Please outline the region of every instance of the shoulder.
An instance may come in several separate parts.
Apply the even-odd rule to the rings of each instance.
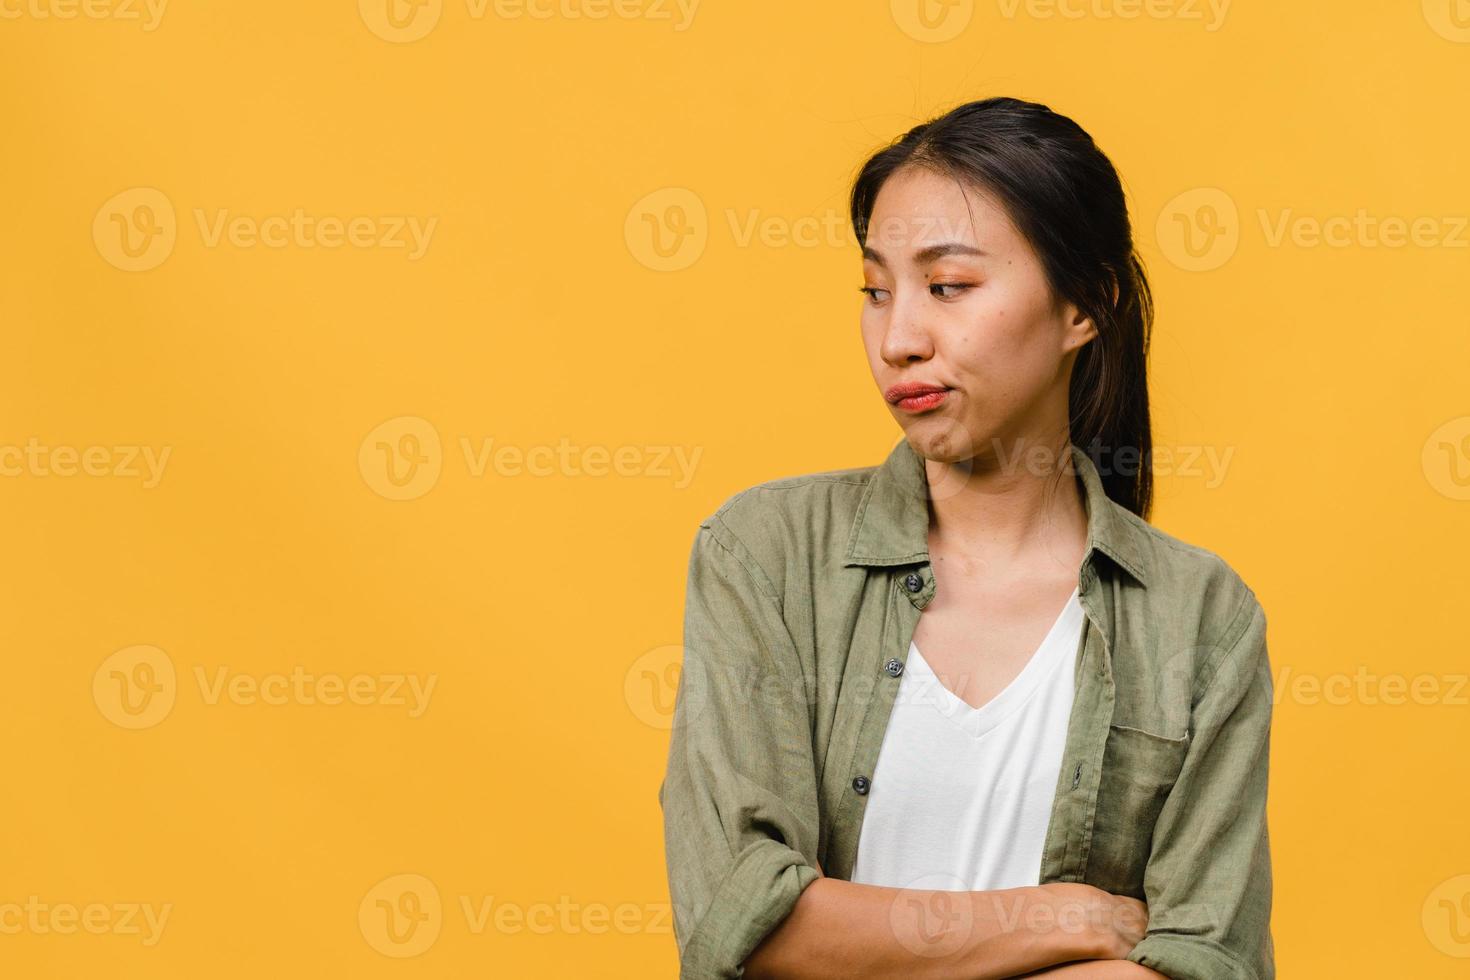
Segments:
[[[796,567],[810,567],[839,559],[845,551],[851,529],[864,500],[865,493],[878,465],[821,471],[767,480],[732,493],[700,523],[701,533],[708,533],[748,564],[752,563],[776,584],[785,577],[786,570]]]
[[[1133,594],[1154,642],[1156,657],[1183,656],[1193,664],[1195,680],[1206,685],[1214,674],[1226,668],[1250,670],[1250,662],[1264,658],[1265,612],[1254,590],[1234,566],[1217,552],[1164,531],[1119,506],[1120,519],[1128,523],[1147,581],[1146,588]]]

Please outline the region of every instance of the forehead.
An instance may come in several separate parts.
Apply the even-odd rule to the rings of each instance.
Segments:
[[[977,247],[994,254],[1006,251],[1015,244],[1019,236],[1003,206],[991,193],[980,187],[926,168],[909,166],[901,168],[889,177],[880,189],[868,222],[867,245],[885,255],[898,255],[942,242],[957,242]]]

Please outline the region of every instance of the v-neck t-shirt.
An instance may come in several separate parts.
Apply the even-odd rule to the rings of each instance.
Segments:
[[[851,881],[895,887],[958,891],[999,889],[1039,884],[1043,848],[1053,808],[1075,690],[1075,663],[1085,616],[1075,589],[1042,641],[1017,676],[994,697],[976,709],[948,689],[912,642],[878,757]]]

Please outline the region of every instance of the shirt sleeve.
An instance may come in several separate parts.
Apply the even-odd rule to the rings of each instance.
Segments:
[[[664,822],[666,860],[682,980],[719,980],[742,977],[744,959],[790,912],[805,887],[821,875],[815,862],[819,828],[816,772],[804,675],[772,585],[741,544],[715,515],[697,530],[688,568],[682,669],[677,689],[667,769],[658,794]]]
[[[1147,934],[1126,957],[1176,980],[1274,980],[1274,955],[1270,924],[1272,880],[1266,813],[1272,680],[1266,643],[1266,617],[1255,597],[1249,593],[1232,627],[1245,622],[1227,648],[1202,680],[1205,690],[1194,707],[1191,744],[1178,777],[1156,823],[1144,884],[1149,920]]]

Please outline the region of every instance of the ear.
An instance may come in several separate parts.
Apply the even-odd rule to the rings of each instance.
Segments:
[[[1074,305],[1068,303],[1067,308],[1070,319],[1064,343],[1064,350],[1069,351],[1081,347],[1099,336],[1095,325],[1089,317]],[[1115,277],[1112,281],[1112,305],[1116,308],[1120,293],[1118,282]]]
[[[1068,320],[1063,340],[1063,352],[1079,349],[1097,337],[1098,332],[1092,318],[1079,308],[1070,304],[1067,308]]]

